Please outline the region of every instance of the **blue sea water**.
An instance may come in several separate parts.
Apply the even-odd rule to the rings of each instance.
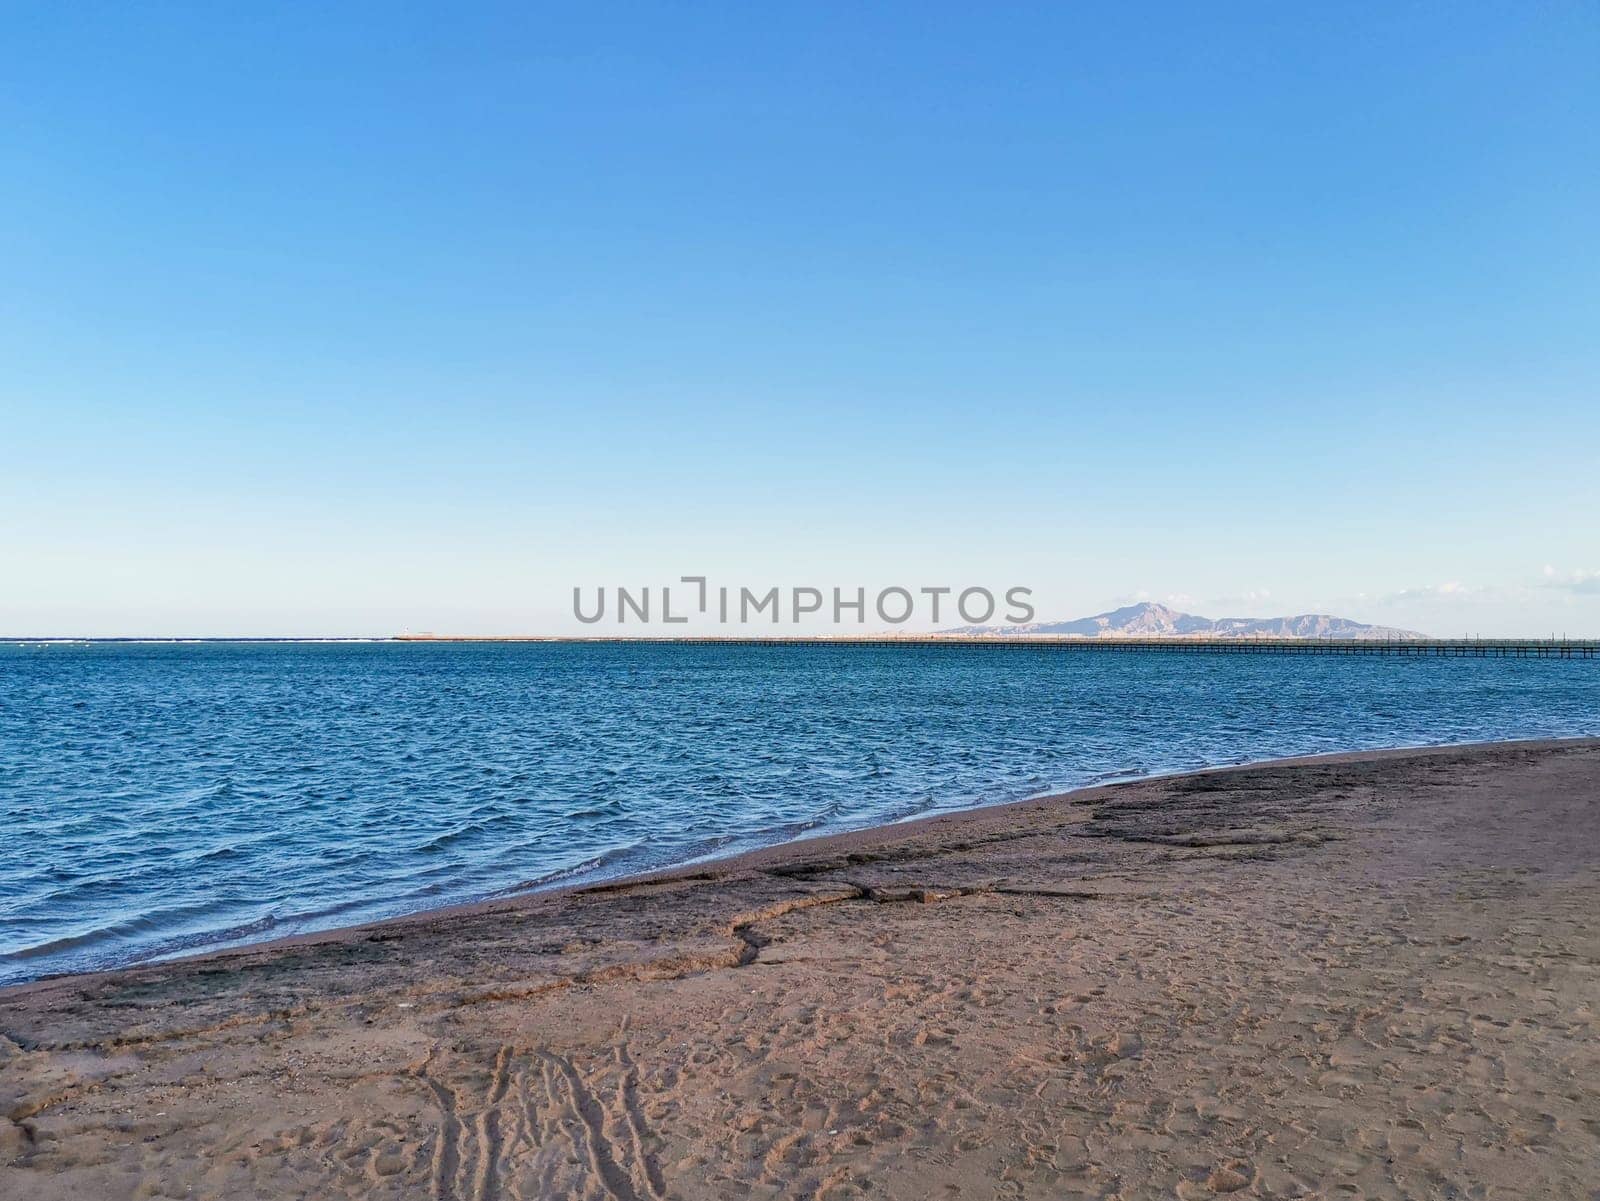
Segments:
[[[1092,653],[1047,649],[498,644],[33,644],[0,645],[0,983],[325,928],[492,895],[664,866],[795,838],[1023,797],[1108,779],[1314,752],[1499,739],[1600,734],[1600,661]]]

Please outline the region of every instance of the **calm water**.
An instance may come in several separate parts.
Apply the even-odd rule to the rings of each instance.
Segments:
[[[615,874],[934,811],[1003,801],[1098,780],[1309,752],[1534,736],[1600,735],[1600,662],[1064,653],[1026,650],[383,644],[0,645],[0,982],[321,928],[546,884]]]

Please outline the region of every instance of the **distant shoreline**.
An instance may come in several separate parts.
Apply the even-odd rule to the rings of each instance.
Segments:
[[[1270,635],[1041,635],[887,634],[861,635],[523,635],[460,635],[408,634],[330,637],[201,637],[189,638],[33,636],[0,638],[2,645],[67,645],[510,644],[790,647],[825,647],[1050,648],[1104,651],[1157,651],[1245,653],[1376,654],[1447,657],[1513,657],[1600,659],[1600,639],[1504,638],[1445,639],[1338,636],[1311,638]]]

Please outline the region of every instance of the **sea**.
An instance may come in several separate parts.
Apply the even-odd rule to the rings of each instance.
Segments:
[[[1188,654],[996,647],[450,643],[0,643],[0,984],[197,952],[464,902],[700,861],[789,840],[1015,800],[1089,784],[1312,753],[1509,739],[1600,735],[1600,661]]]

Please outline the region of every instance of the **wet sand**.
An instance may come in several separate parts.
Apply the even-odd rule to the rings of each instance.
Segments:
[[[689,871],[472,907],[164,965],[42,982],[0,993],[0,1198],[715,1198],[1198,1197],[1592,1197],[1600,1169],[1600,740],[1397,752],[1303,760],[1122,785],[788,846]]]

